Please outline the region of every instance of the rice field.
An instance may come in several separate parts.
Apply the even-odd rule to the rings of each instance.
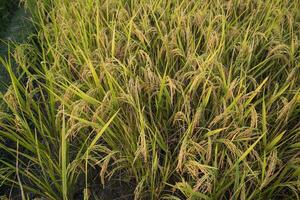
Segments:
[[[11,53],[14,58],[0,58],[11,80],[11,84],[5,93],[0,93],[0,188],[4,199],[37,199],[62,200],[115,199],[214,200],[300,199],[300,1],[294,0],[97,0],[23,0],[22,4],[31,14],[36,31],[25,43],[17,45]],[[17,62],[18,70],[13,70],[13,62]]]
[[[0,25],[1,26],[0,33],[0,56],[1,56],[6,59],[14,50],[15,46],[21,43],[26,43],[26,37],[30,37],[31,33],[33,30],[33,26],[31,22],[29,17],[30,17],[28,12],[26,12],[22,7],[18,8],[17,5],[15,5],[17,6],[10,8],[14,10],[10,15],[9,20],[4,24],[6,25]],[[0,92],[5,92],[8,86],[10,85],[9,76],[2,64],[0,64]],[[16,67],[14,61],[13,64],[14,71]]]

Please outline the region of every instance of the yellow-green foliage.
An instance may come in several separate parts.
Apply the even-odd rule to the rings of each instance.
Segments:
[[[130,199],[299,199],[300,181],[300,61],[300,2],[296,0],[156,0],[26,0],[25,5],[31,10],[38,32],[34,43],[21,45],[16,48],[15,57],[20,67],[21,75],[17,76],[11,71],[10,64],[6,63],[13,84],[4,96],[5,108],[1,113],[0,134],[4,141],[0,146],[12,159],[2,159],[1,182],[6,185],[18,187],[25,197],[30,192],[49,199],[73,199],[79,191],[87,199],[93,199],[108,183],[120,181],[131,185],[127,192]]]

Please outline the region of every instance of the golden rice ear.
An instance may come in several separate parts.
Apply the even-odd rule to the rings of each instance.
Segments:
[[[100,176],[101,180],[101,184],[102,184],[104,188],[105,184],[105,174],[107,173],[108,165],[110,161],[109,156],[108,158],[104,160],[101,166]]]
[[[261,182],[260,190],[261,190],[265,187],[275,178],[278,173],[278,171],[276,171],[276,166],[279,162],[277,154],[277,150],[273,150],[268,157],[267,162],[267,170],[264,178],[262,184]]]

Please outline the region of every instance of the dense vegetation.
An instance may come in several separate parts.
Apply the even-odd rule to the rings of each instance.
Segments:
[[[6,15],[2,13],[0,21],[0,56],[7,57],[9,53],[7,51],[13,51],[14,43],[18,43],[25,42],[27,37],[33,30],[33,26],[29,18],[30,17],[29,12],[25,12],[25,10],[21,7],[19,7],[17,1],[1,1],[2,7],[0,10],[5,11]],[[0,92],[5,91],[7,87],[10,83],[8,74],[2,64],[0,62]],[[3,3],[6,2],[6,4]],[[5,15],[5,20],[4,18]]]
[[[19,66],[18,77],[11,69],[11,62],[2,60],[11,77],[12,85],[2,97],[4,101],[0,109],[0,133],[2,140],[0,147],[5,154],[1,161],[0,178],[3,186],[14,187],[17,194],[24,199],[34,196],[49,199],[103,199],[103,191],[113,187],[118,188],[109,194],[111,199],[227,199],[300,199],[300,11],[300,2],[296,0],[194,0],[137,0],[85,0],[25,0],[25,4],[32,13],[34,22],[39,31],[30,43],[20,45],[15,49],[14,57]]]

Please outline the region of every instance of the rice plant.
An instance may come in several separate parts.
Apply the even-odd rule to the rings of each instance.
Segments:
[[[18,73],[13,72],[10,60],[0,59],[10,75],[12,83],[7,92],[1,96],[3,100],[0,112],[1,160],[0,177],[3,187],[11,188],[12,198],[31,199],[35,198],[56,199],[229,199],[300,199],[300,42],[300,2],[296,0],[223,0],[166,0],[88,0],[84,1],[76,0],[24,0],[24,4],[31,13],[37,32],[27,43],[17,46],[14,51],[14,58],[19,67]]]

